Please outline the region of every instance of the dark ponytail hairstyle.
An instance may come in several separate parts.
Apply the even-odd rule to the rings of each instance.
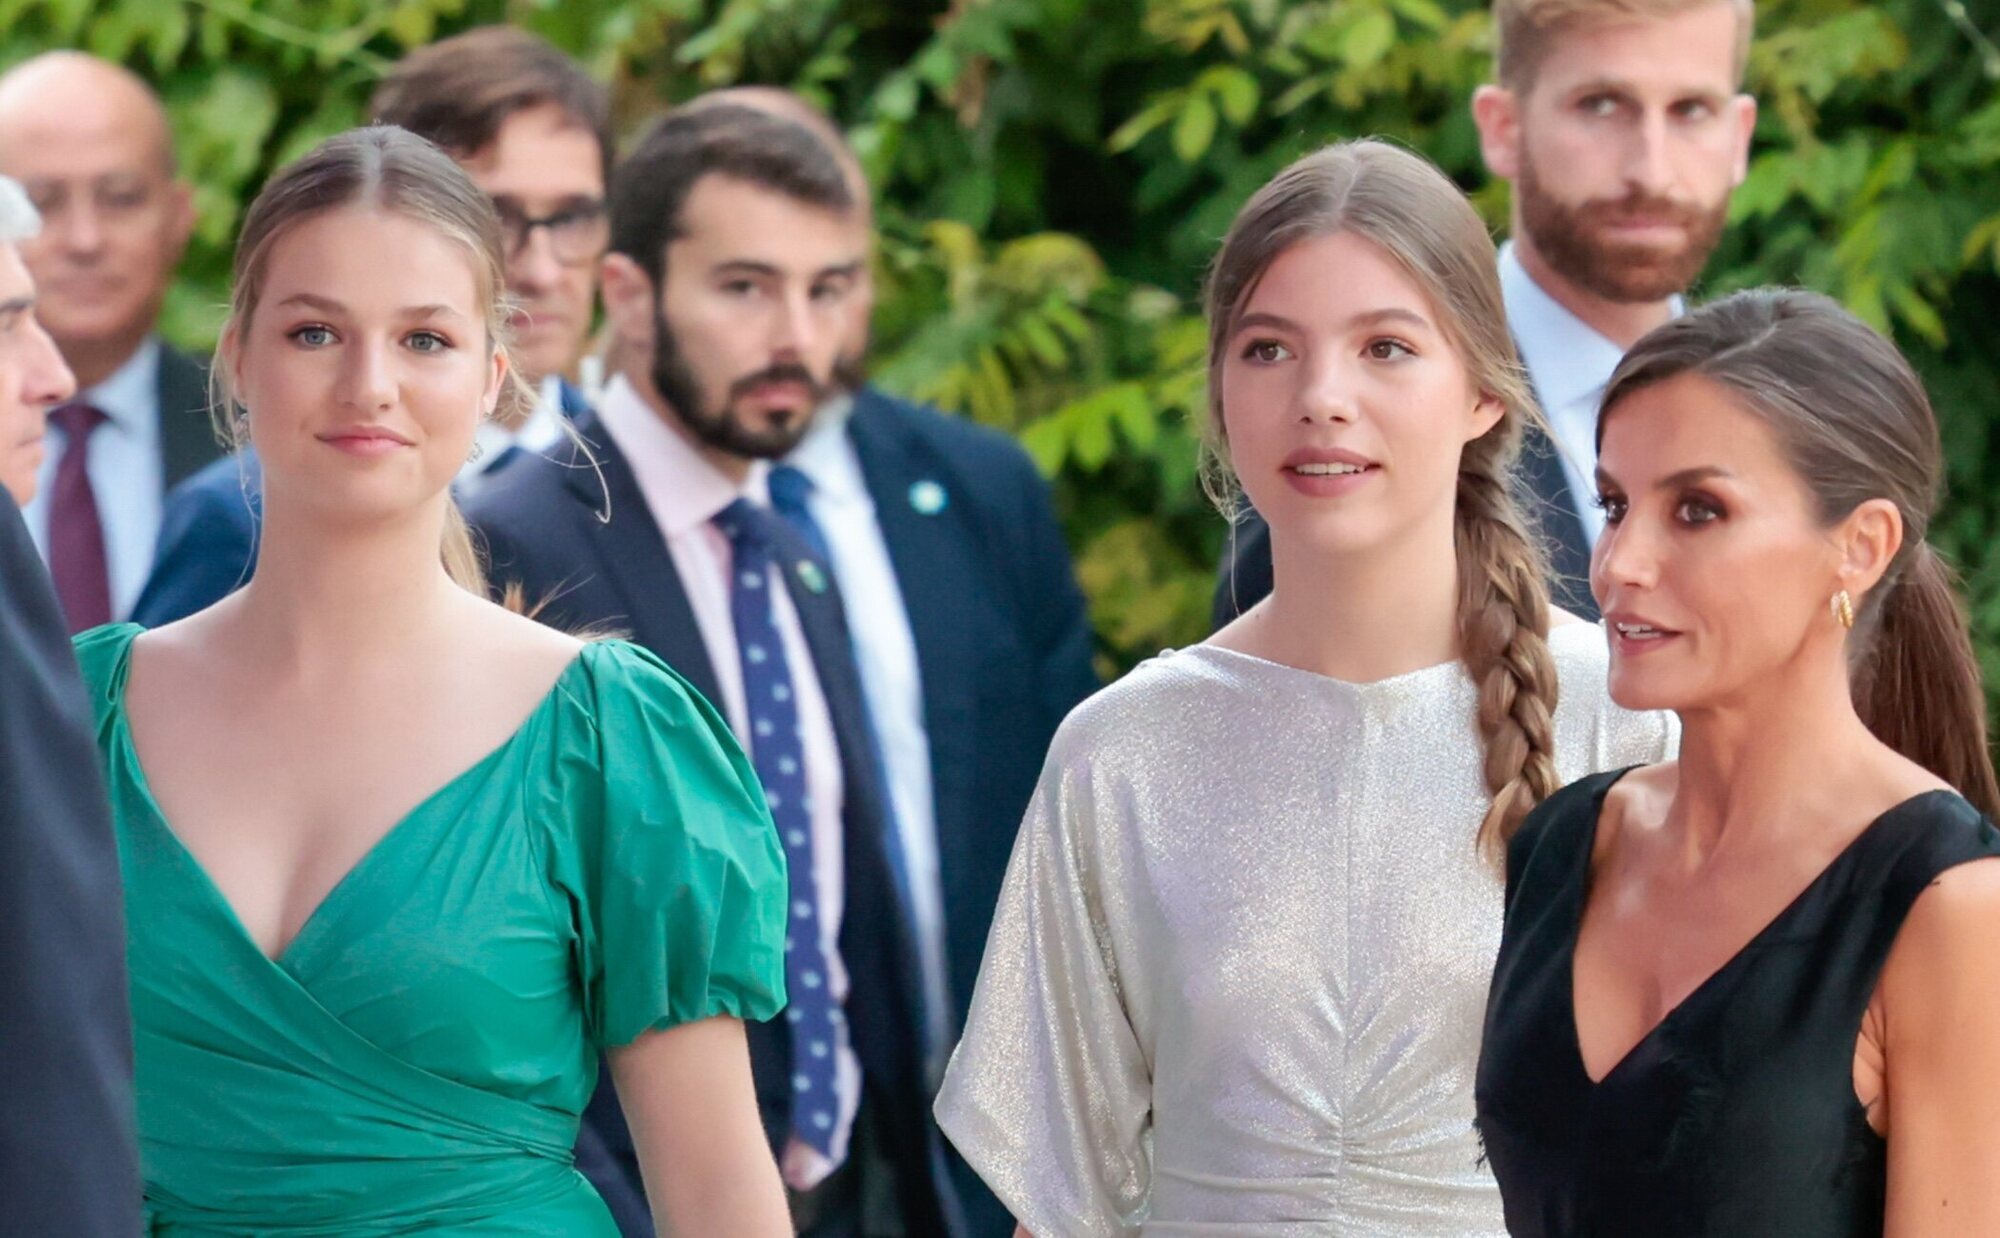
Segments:
[[[1850,680],[1857,712],[1879,739],[1948,782],[1989,818],[2000,820],[2000,786],[1996,786],[1980,672],[1953,570],[1924,539],[1942,489],[1942,455],[1935,416],[1921,382],[1894,345],[1828,297],[1798,290],[1760,289],[1729,295],[1651,332],[1625,356],[1606,388],[1598,432],[1623,398],[1683,374],[1697,374],[1731,392],[1743,408],[1767,424],[1817,503],[1820,519],[1830,527],[1869,499],[1893,501],[1904,523],[1904,542],[1879,582],[1857,604],[1850,643]]]

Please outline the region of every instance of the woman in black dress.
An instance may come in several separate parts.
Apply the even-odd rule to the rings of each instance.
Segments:
[[[1491,991],[1476,1090],[1482,1135],[1516,1237],[2000,1235],[2000,863],[1996,792],[1976,663],[1948,568],[1923,539],[1943,475],[1936,423],[1919,381],[1893,346],[1829,299],[1795,291],[1754,291],[1716,302],[1642,338],[1610,380],[1600,420],[1600,488],[1608,526],[1592,567],[1612,646],[1610,693],[1627,709],[1674,709],[1685,725],[1679,762],[1584,779],[1548,799],[1510,845],[1505,933]]]

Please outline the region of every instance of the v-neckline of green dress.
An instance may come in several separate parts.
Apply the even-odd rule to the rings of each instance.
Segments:
[[[292,972],[288,964],[350,887],[365,875],[408,829],[463,786],[477,781],[501,763],[533,733],[583,665],[586,651],[578,651],[519,724],[495,747],[422,797],[387,828],[326,892],[275,956],[266,952],[247,928],[236,908],[169,819],[152,791],[151,779],[138,753],[125,703],[134,640],[125,641],[106,691],[111,707],[112,740],[118,758],[126,763],[149,823],[163,835],[204,896],[213,902],[247,947],[277,969]]]
[[[335,883],[276,957],[266,955],[153,800],[121,709],[129,643],[141,629],[125,625],[80,635],[75,646],[91,694],[124,879],[138,1120],[149,1230],[157,1238],[367,1238],[426,1233],[503,1238],[530,1232],[616,1238],[612,1216],[574,1167],[572,1149],[603,1051],[658,1029],[716,1015],[766,1020],[781,1009],[787,890],[783,853],[748,762],[715,709],[651,653],[620,641],[588,645],[508,739],[411,808]]]

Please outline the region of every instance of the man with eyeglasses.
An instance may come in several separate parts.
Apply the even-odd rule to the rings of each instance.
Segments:
[[[503,226],[512,314],[509,351],[518,373],[540,390],[540,401],[521,419],[485,423],[457,483],[461,497],[470,496],[522,453],[549,449],[562,437],[561,420],[587,409],[585,393],[572,380],[592,324],[599,264],[608,236],[605,201],[612,150],[608,93],[573,60],[537,37],[515,27],[487,25],[430,45],[401,60],[378,86],[370,106],[373,120],[410,129],[446,150],[492,199]],[[206,468],[170,496],[151,578],[132,613],[133,621],[156,627],[211,605],[248,580],[254,563],[261,496],[254,452],[247,451]]]
[[[160,341],[155,324],[195,220],[189,188],[178,180],[168,119],[156,94],[129,70],[82,53],[65,51],[35,56],[0,76],[0,172],[21,181],[43,221],[39,234],[19,242],[19,253],[39,290],[39,316],[76,379],[79,392],[50,411],[47,449],[35,477],[37,496],[22,511],[31,536],[49,567],[68,628],[73,632],[127,617],[151,569],[167,491],[219,454],[207,413],[206,376],[200,364]]]

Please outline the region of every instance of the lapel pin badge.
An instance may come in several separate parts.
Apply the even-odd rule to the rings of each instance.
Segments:
[[[814,594],[821,594],[827,591],[828,581],[826,575],[819,565],[811,559],[800,559],[796,565],[796,572],[802,583]]]
[[[923,515],[936,515],[943,511],[947,504],[947,494],[943,486],[935,480],[925,479],[912,484],[908,493],[910,503],[914,510]]]

